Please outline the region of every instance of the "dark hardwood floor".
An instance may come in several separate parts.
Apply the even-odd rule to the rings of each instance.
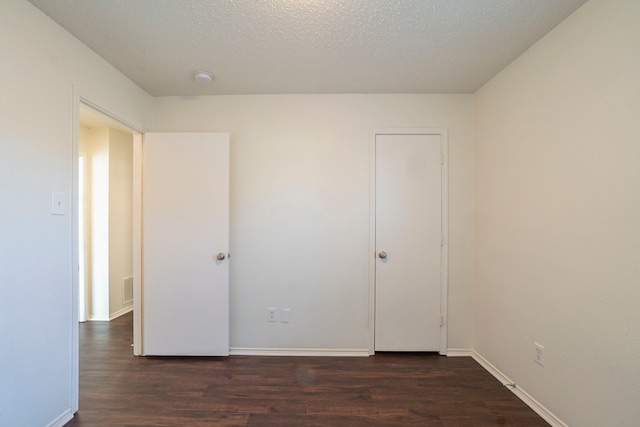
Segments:
[[[449,358],[431,354],[380,354],[367,358],[311,357],[244,357],[212,358],[132,357],[132,315],[128,314],[111,322],[88,322],[80,325],[80,410],[67,426],[235,426],[255,425],[276,426],[389,426],[400,425],[449,427],[468,426],[548,426],[545,422],[471,358]]]

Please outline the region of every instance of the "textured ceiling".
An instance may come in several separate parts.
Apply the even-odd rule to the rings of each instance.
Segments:
[[[29,0],[36,6],[152,95],[261,94],[306,93],[472,93],[578,8],[586,0],[209,0]],[[197,85],[193,79],[194,70],[209,70],[215,76],[211,85]]]

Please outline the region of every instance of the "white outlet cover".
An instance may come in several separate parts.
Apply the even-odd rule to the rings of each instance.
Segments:
[[[277,313],[278,309],[276,308],[267,308],[267,321],[270,322],[277,322]]]
[[[545,347],[540,344],[536,343],[534,343],[535,349],[535,360],[534,358],[535,363],[539,364],[539,365],[544,367],[544,348]]]

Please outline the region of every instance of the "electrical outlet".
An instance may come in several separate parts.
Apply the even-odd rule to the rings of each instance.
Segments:
[[[534,342],[535,350],[535,360],[534,358],[535,363],[539,364],[539,365],[544,367],[544,346]]]
[[[270,322],[277,322],[277,313],[278,309],[276,308],[267,308],[267,321]]]
[[[290,321],[291,309],[287,308],[283,308],[281,311],[281,320],[279,320],[283,323],[289,323]]]

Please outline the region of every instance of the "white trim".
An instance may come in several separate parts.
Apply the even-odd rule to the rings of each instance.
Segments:
[[[133,311],[135,306],[131,305],[111,314],[109,317],[109,321],[113,320],[124,315]]]
[[[447,355],[448,333],[448,265],[448,218],[449,214],[448,205],[449,196],[448,169],[448,133],[447,129],[443,128],[438,130],[441,136],[441,153],[442,157],[441,180],[441,227],[443,239],[441,249],[441,299],[440,304],[442,323],[441,331],[440,352],[441,355]]]
[[[113,125],[116,126],[120,126],[124,127],[123,131],[143,134],[145,130],[131,123],[125,119],[110,111],[102,107],[90,100],[80,95],[77,98],[79,102],[85,109],[92,110],[102,116],[115,122]]]
[[[503,384],[504,386],[511,385],[508,388],[519,398],[553,427],[568,427],[568,425],[525,391],[521,388],[513,381],[482,356],[475,351],[472,351],[471,357]]]
[[[250,348],[232,347],[229,351],[229,356],[305,356],[328,357],[369,357],[369,349],[330,349],[308,348]]]
[[[442,175],[441,192],[441,231],[444,239],[441,251],[441,268],[440,313],[442,320],[439,354],[447,356],[448,317],[448,214],[448,130],[444,128],[372,128],[370,134],[370,217],[369,278],[369,355],[375,354],[375,267],[376,263],[375,226],[375,167],[376,163],[375,148],[376,135],[441,135],[441,152],[443,159],[441,171]]]
[[[143,135],[140,131],[133,134],[133,305],[134,309],[133,324],[133,353],[137,356],[143,354],[142,333],[142,318],[143,314],[142,293],[143,274],[142,265],[142,158],[142,143]]]
[[[108,315],[92,315],[88,317],[88,321],[105,321],[109,322],[130,312],[134,311],[134,305],[129,306],[124,308],[118,311]]]
[[[74,417],[73,413],[71,409],[68,409],[65,411],[57,417],[52,421],[45,426],[47,427],[62,427],[74,418]]]
[[[451,349],[447,349],[447,357],[473,357],[474,351],[470,349],[453,349],[449,348]]]
[[[70,391],[71,403],[70,414],[72,419],[74,413],[78,411],[79,407],[79,327],[78,322],[79,300],[79,275],[78,273],[79,265],[78,229],[79,225],[78,213],[79,193],[78,183],[79,177],[79,110],[80,98],[77,87],[73,84],[72,89],[72,124],[71,163],[72,167],[70,192],[71,196],[70,214],[71,216],[71,283],[71,304],[72,308],[71,319],[71,340],[70,357],[71,366]]]
[[[370,201],[369,216],[370,226],[369,261],[369,277],[369,321],[368,325],[369,331],[369,355],[375,355],[375,307],[376,257],[375,249],[376,247],[376,230],[375,226],[376,222],[375,217],[376,195],[375,176],[376,166],[376,152],[375,147],[376,131],[372,129],[370,137]]]

